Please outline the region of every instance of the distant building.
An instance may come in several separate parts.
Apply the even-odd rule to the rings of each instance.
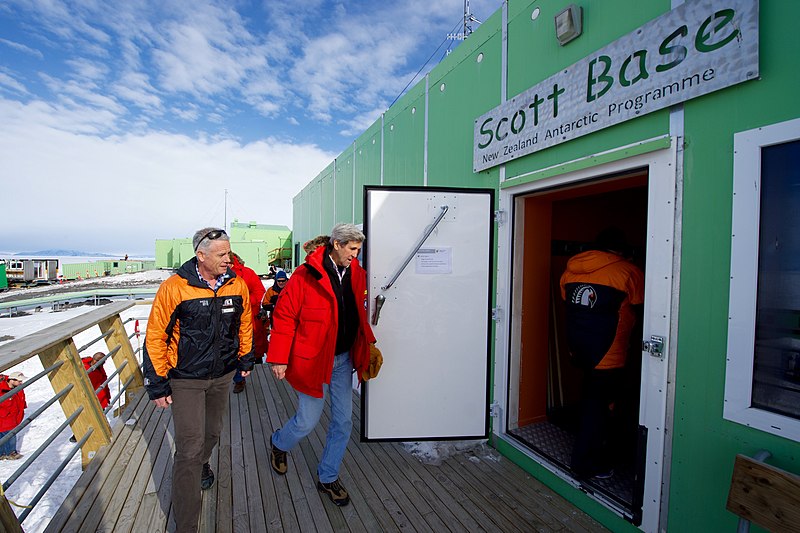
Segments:
[[[260,275],[267,274],[271,265],[289,269],[292,259],[291,240],[292,232],[287,226],[277,225],[259,224],[255,222],[243,223],[234,220],[227,229],[231,243],[231,248],[245,261],[246,265],[254,270]],[[176,268],[195,255],[190,238],[178,238],[176,239],[157,239],[155,245],[156,268]]]

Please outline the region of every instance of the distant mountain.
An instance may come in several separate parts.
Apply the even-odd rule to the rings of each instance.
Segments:
[[[42,257],[55,257],[59,256],[63,257],[68,256],[91,257],[117,257],[117,255],[92,252],[88,252],[72,250],[56,249],[49,249],[47,250],[25,252],[19,252],[13,255],[18,256],[24,256],[29,257],[33,256]]]

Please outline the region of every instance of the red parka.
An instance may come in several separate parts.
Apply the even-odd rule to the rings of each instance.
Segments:
[[[24,417],[24,411],[27,406],[24,389],[0,403],[0,432],[4,432],[12,430],[17,427]],[[7,376],[0,376],[0,397],[13,389],[8,382]]]
[[[254,355],[257,361],[261,361],[268,348],[267,330],[266,325],[262,320],[256,317],[260,311],[261,302],[266,292],[266,290],[260,278],[254,270],[246,266],[240,262],[233,256],[231,269],[240,277],[245,281],[249,291],[253,328]]]
[[[267,361],[272,364],[287,364],[286,379],[298,391],[317,398],[323,397],[323,384],[329,384],[332,374],[338,325],[338,308],[336,296],[322,262],[327,251],[325,246],[321,246],[309,255],[305,263],[297,268],[282,291],[273,314],[273,324]],[[369,345],[376,341],[367,318],[367,273],[354,258],[350,266],[351,283],[359,319],[359,329],[350,351],[353,364],[360,381],[362,371],[370,365]]]
[[[102,365],[87,374],[94,390],[96,390],[104,383],[107,378],[107,375]],[[105,409],[110,402],[111,397],[108,385],[96,393],[96,394],[102,408]],[[93,364],[93,357],[85,357],[81,359],[87,371]]]

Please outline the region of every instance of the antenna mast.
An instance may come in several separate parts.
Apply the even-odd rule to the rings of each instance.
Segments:
[[[464,0],[463,25],[462,32],[453,34],[448,34],[447,38],[451,40],[460,41],[466,40],[473,31],[473,23],[481,24],[481,21],[474,17],[470,11],[470,0]],[[449,55],[450,50],[448,50]]]

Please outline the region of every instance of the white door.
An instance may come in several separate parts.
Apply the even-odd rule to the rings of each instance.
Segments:
[[[362,439],[367,440],[484,439],[488,434],[489,337],[491,316],[491,278],[494,192],[490,190],[399,187],[367,187],[365,191],[365,264],[369,277],[369,317],[385,361],[378,377],[364,384],[362,400]],[[380,312],[376,318],[376,301],[383,299]]]

